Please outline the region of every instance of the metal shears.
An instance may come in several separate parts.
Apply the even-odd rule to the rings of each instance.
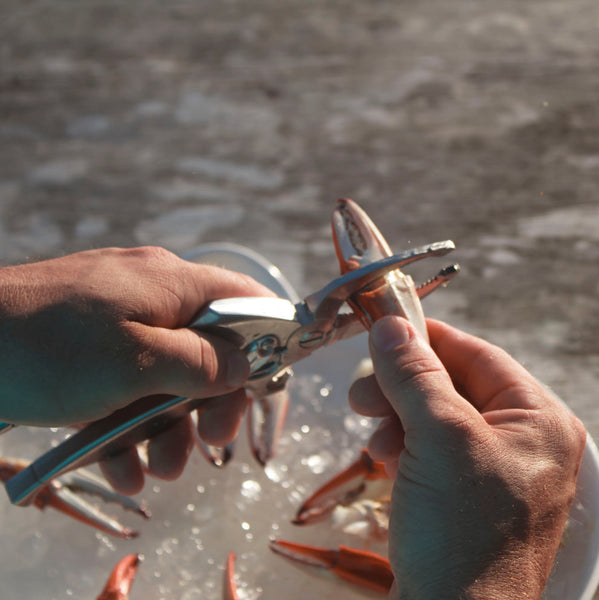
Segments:
[[[411,249],[368,264],[339,277],[297,303],[281,298],[230,298],[213,301],[198,314],[189,327],[198,331],[215,333],[233,342],[246,352],[251,369],[246,388],[256,394],[268,394],[283,389],[291,374],[291,366],[320,348],[340,340],[352,337],[364,331],[363,323],[344,305],[349,297],[389,272],[426,257],[444,255],[456,248],[452,241],[442,241]],[[41,456],[5,483],[11,503],[23,506],[28,504],[39,488],[60,475],[83,466],[115,455],[130,446],[142,442],[202,405],[207,399],[176,397],[168,398],[158,397],[138,400],[102,419],[93,422]]]

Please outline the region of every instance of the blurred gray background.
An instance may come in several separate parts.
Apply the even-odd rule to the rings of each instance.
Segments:
[[[274,260],[302,294],[313,290],[338,273],[328,222],[337,196],[352,197],[368,211],[395,250],[447,238],[455,240],[462,275],[424,304],[426,312],[503,345],[562,397],[584,421],[590,433],[599,439],[599,314],[597,298],[599,290],[599,35],[599,3],[594,0],[463,1],[327,1],[223,0],[216,2],[2,0],[0,7],[0,261],[5,264],[41,259],[94,247],[156,244],[181,253],[207,241],[233,241],[248,246]],[[440,265],[424,263],[413,273],[418,280],[430,276]]]
[[[422,2],[248,1],[195,2],[3,1],[0,5],[0,260],[5,264],[50,257],[94,247],[158,244],[179,253],[208,241],[235,241],[267,255],[304,294],[338,273],[328,222],[337,196],[351,197],[367,210],[396,250],[440,239],[453,238],[463,273],[425,306],[430,313],[505,345],[571,404],[595,436],[599,436],[598,268],[599,246],[599,36],[599,3],[592,0],[508,2],[426,1]],[[422,277],[427,277],[438,265],[422,265]]]

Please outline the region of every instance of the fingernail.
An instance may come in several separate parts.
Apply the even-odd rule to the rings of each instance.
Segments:
[[[400,317],[394,316],[388,316],[378,320],[373,326],[371,330],[371,339],[373,344],[376,349],[382,352],[388,352],[404,344],[410,340],[411,336],[411,332],[406,320]]]
[[[233,352],[228,356],[226,374],[226,380],[228,385],[233,388],[240,388],[245,382],[249,375],[249,366],[246,356],[241,352]]]

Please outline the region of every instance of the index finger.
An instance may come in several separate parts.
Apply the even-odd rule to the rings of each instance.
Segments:
[[[519,363],[504,350],[475,336],[468,334],[439,321],[427,319],[427,323],[431,346],[449,373],[457,391],[464,396],[481,412],[511,408],[536,409],[548,406],[551,402],[551,397],[540,383]]]
[[[200,307],[210,302],[221,298],[259,296],[271,297],[275,295],[271,290],[247,275],[210,265],[191,263],[187,263],[190,276],[186,281],[182,281],[180,296],[181,307],[179,317],[184,324],[191,321]]]

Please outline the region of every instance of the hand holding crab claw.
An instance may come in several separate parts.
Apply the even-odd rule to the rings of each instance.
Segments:
[[[440,322],[427,320],[432,349],[407,321],[399,317],[385,317],[377,321],[371,330],[370,345],[375,374],[355,382],[350,391],[350,403],[358,413],[383,419],[370,441],[369,452],[375,460],[384,461],[389,474],[396,478],[391,503],[389,555],[397,586],[392,590],[390,598],[413,599],[468,597],[474,599],[540,598],[551,569],[572,500],[586,436],[582,423],[503,350]]]

